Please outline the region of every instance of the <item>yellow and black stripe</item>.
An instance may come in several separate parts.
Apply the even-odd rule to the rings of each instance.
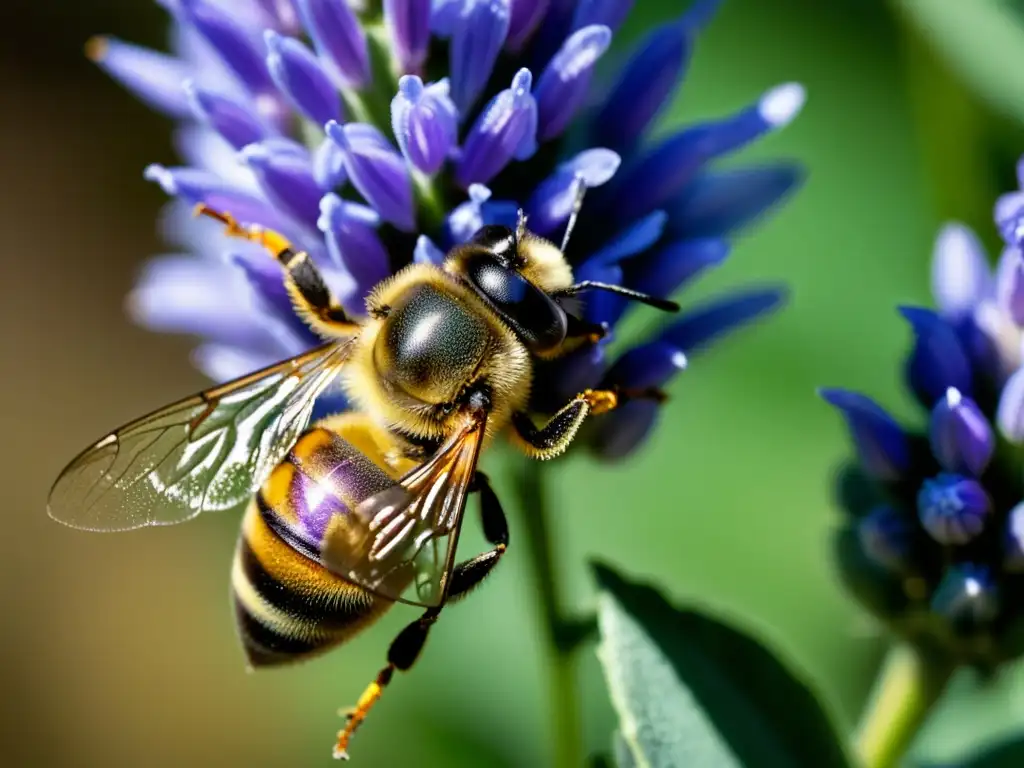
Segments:
[[[249,662],[255,667],[276,665],[302,659],[340,644],[377,619],[393,604],[336,575],[290,546],[265,523],[254,498],[245,516],[233,566],[232,589],[239,634]]]

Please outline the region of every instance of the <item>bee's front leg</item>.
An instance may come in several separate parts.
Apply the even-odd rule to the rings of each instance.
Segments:
[[[579,394],[554,414],[543,427],[537,428],[528,413],[518,411],[512,415],[513,440],[528,456],[543,460],[553,458],[564,452],[571,443],[587,415],[598,415],[610,411],[631,399],[653,399],[661,402],[667,396],[659,388],[644,389],[609,389],[587,390]]]

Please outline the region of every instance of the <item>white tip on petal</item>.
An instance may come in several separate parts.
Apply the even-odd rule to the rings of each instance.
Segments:
[[[144,179],[159,184],[167,195],[177,195],[177,189],[173,175],[165,166],[158,164],[151,164],[145,168],[143,175]]]
[[[777,86],[766,93],[761,99],[758,106],[758,110],[763,120],[771,126],[777,128],[783,127],[793,120],[803,107],[806,97],[805,87],[798,83],[788,83]]]
[[[473,203],[479,205],[489,200],[492,195],[491,191],[486,185],[475,183],[469,186],[468,190],[468,195]]]
[[[938,233],[933,253],[932,268],[932,291],[937,304],[944,313],[956,315],[968,312],[987,296],[991,288],[991,273],[981,243],[971,229],[959,223],[948,223]]]
[[[949,387],[946,392],[946,402],[949,408],[956,408],[962,403],[962,396],[959,390],[954,387]]]
[[[688,364],[688,359],[684,352],[678,351],[672,355],[671,360],[672,364],[677,368],[681,370],[686,368]]]

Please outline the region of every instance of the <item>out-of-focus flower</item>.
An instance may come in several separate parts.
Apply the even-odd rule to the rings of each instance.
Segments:
[[[1019,244],[1008,243],[994,271],[973,231],[951,223],[939,233],[934,251],[932,281],[936,310],[908,306],[900,310],[910,325],[913,341],[903,369],[907,384],[929,417],[918,428],[902,426],[867,396],[839,389],[823,389],[821,395],[843,415],[854,443],[857,458],[840,472],[836,495],[848,514],[836,540],[842,575],[859,599],[894,630],[921,645],[946,653],[958,662],[990,669],[1024,652],[1024,474],[1020,469],[1024,431],[1024,371],[1021,354],[1024,335],[1022,260]],[[1005,196],[995,207],[996,221],[1005,234]]]
[[[92,42],[89,55],[135,95],[177,121],[182,167],[151,166],[145,174],[175,198],[166,217],[166,234],[183,253],[155,260],[145,269],[130,299],[131,314],[145,327],[200,336],[196,362],[205,373],[220,381],[301,352],[316,341],[292,311],[275,266],[260,250],[223,238],[210,223],[188,221],[186,211],[200,201],[248,223],[274,228],[308,252],[349,312],[362,314],[364,297],[376,282],[411,261],[438,263],[445,250],[467,239],[483,224],[514,221],[517,208],[525,208],[534,232],[560,241],[581,185],[590,188],[568,251],[577,278],[616,284],[667,297],[728,256],[728,237],[776,203],[797,185],[802,174],[793,164],[716,171],[716,159],[786,125],[801,109],[804,91],[796,84],[777,86],[731,117],[679,130],[653,143],[644,138],[685,73],[696,36],[718,3],[703,0],[647,35],[604,90],[594,76],[631,2],[574,3],[531,0],[386,0],[360,12],[342,0],[160,0],[172,16],[173,54],[161,54],[108,38]],[[538,370],[534,407],[548,411],[585,387],[659,388],[666,385],[695,351],[780,305],[782,289],[769,287],[736,292],[682,315],[633,348],[610,358],[611,332],[602,341]],[[598,456],[618,459],[640,446],[658,417],[658,402],[639,399],[597,420],[587,439]],[[617,295],[591,295],[585,306],[585,320],[613,329],[628,307]],[[324,397],[323,410],[344,407],[339,394]]]

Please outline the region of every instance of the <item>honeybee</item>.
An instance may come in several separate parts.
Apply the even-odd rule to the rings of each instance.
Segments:
[[[64,524],[93,531],[117,531],[179,523],[205,512],[246,507],[230,580],[241,642],[251,667],[273,666],[304,659],[339,645],[402,601],[425,610],[391,642],[386,664],[358,700],[337,738],[334,755],[346,759],[349,741],[396,672],[412,667],[444,605],[467,594],[493,570],[509,544],[508,526],[498,498],[477,465],[482,448],[502,431],[531,458],[547,459],[563,453],[588,415],[608,411],[629,397],[656,396],[660,393],[588,390],[576,395],[539,428],[527,410],[534,364],[600,338],[603,330],[566,312],[566,299],[588,290],[609,290],[672,312],[679,308],[672,302],[611,285],[574,281],[563,252],[574,215],[561,248],[527,231],[522,213],[516,228],[485,226],[467,243],[451,250],[441,266],[414,263],[375,287],[366,300],[366,318],[351,318],[332,295],[311,259],[273,231],[241,224],[229,215],[199,205],[197,212],[222,222],[228,235],[262,244],[281,265],[283,278],[296,310],[327,343],[305,353],[158,410],[103,437],[77,456],[58,477],[49,496],[48,514]],[[483,533],[493,548],[460,564],[454,559],[468,494],[479,493]],[[338,380],[354,408],[307,428],[315,398]]]

